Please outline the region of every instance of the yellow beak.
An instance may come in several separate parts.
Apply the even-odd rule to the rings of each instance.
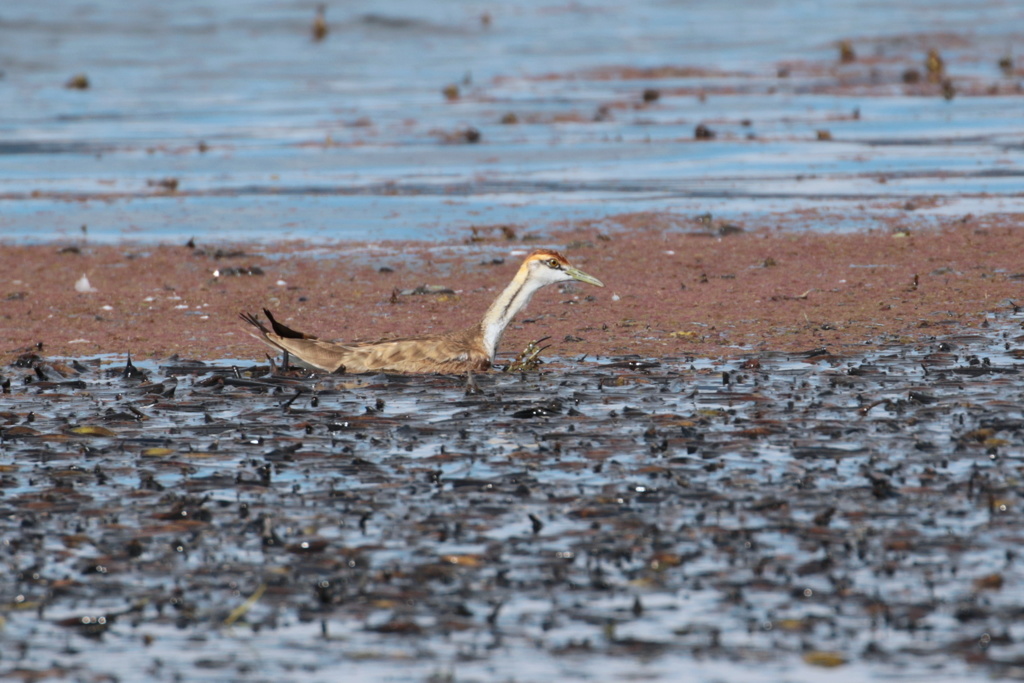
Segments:
[[[576,280],[600,287],[604,287],[604,284],[596,278],[574,267],[570,266],[564,269],[564,271]]]

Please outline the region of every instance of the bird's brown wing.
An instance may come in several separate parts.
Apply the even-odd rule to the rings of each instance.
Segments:
[[[273,329],[268,329],[254,314],[242,314],[242,319],[259,330],[257,338],[275,348],[290,354],[300,363],[329,372],[365,373],[370,372],[430,373],[459,373],[488,370],[491,361],[479,340],[479,330],[472,329],[456,333],[358,343],[346,343],[326,341],[288,328],[269,316]]]
[[[351,366],[351,351],[353,347],[329,341],[313,339],[276,338],[272,335],[267,337],[267,341],[281,350],[288,352],[296,361],[314,368],[329,372],[348,373],[366,372],[366,370]]]
[[[408,373],[464,373],[470,371],[484,371],[490,367],[490,359],[480,344],[474,344],[472,339],[464,333],[455,333],[379,341],[349,346],[344,360],[349,372],[386,371]]]

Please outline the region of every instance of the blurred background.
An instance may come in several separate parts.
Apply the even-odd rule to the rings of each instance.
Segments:
[[[478,225],[541,225],[656,210],[687,217],[708,212],[734,220],[813,207],[837,213],[842,220],[793,222],[791,227],[837,230],[864,228],[919,196],[914,208],[939,215],[1020,210],[1022,66],[1015,50],[1024,35],[1024,6],[1017,2],[907,0],[630,2],[362,2],[326,3],[258,0],[147,2],[46,1],[5,4],[0,11],[0,234],[8,240],[35,241],[82,236],[105,243],[121,240],[182,242],[194,236],[236,240],[408,238],[451,239]]]

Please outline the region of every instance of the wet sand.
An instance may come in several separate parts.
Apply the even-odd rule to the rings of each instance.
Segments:
[[[575,264],[606,282],[605,290],[582,285],[542,291],[507,333],[500,353],[510,357],[534,338],[553,337],[549,355],[567,357],[694,355],[719,359],[750,351],[794,352],[822,346],[832,351],[898,341],[911,342],[982,322],[991,312],[1008,310],[1020,295],[1024,238],[1016,215],[963,216],[935,228],[933,220],[920,225],[909,210],[906,218],[858,234],[816,234],[786,229],[786,217],[738,226],[673,214],[631,214],[540,233],[521,226],[485,226],[458,242],[317,245],[286,243],[269,246],[226,244],[110,246],[81,244],[5,245],[0,251],[0,334],[3,362],[40,343],[48,355],[132,354],[135,358],[262,359],[265,350],[246,333],[237,313],[270,308],[292,327],[327,338],[368,339],[440,331],[473,324],[514,273],[523,254],[539,245],[560,248]],[[401,295],[423,284],[450,288],[454,294]],[[85,274],[96,292],[77,292],[74,284]]]

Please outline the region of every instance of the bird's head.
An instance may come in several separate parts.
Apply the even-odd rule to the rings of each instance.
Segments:
[[[545,249],[538,249],[528,255],[522,267],[527,273],[528,279],[537,281],[544,285],[573,280],[587,283],[600,287],[604,286],[601,281],[571,265],[565,257],[556,251]]]

